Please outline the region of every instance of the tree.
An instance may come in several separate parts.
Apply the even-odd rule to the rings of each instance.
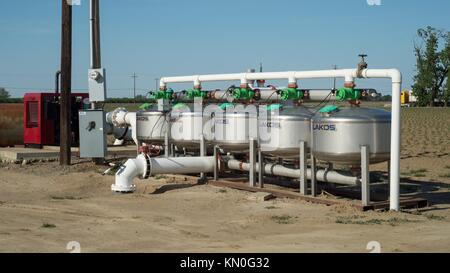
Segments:
[[[7,100],[10,96],[9,92],[4,88],[0,87],[0,100]]]
[[[447,67],[447,72],[446,85],[443,96],[443,99],[445,103],[446,108],[447,107],[449,106],[450,96],[450,49],[450,34],[447,34],[447,39],[445,48],[443,51],[442,57],[444,65]]]
[[[416,65],[417,74],[414,76],[413,93],[417,97],[419,106],[434,106],[435,99],[449,99],[450,95],[446,90],[448,87],[448,81],[446,82],[449,73],[450,63],[450,33],[433,28],[429,26],[425,29],[418,29],[418,36],[425,45],[425,49],[420,45],[415,45]],[[446,42],[444,48],[439,51],[439,44],[443,40]]]

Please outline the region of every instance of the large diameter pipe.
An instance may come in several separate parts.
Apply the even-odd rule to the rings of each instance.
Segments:
[[[185,157],[163,158],[151,158],[151,170],[150,175],[165,174],[184,174],[205,173],[209,173],[213,172],[214,168],[214,157],[212,156],[210,157]]]
[[[136,188],[135,184],[133,184],[133,179],[136,177],[140,177],[141,179],[145,179],[153,175],[162,174],[182,174],[205,173],[210,173],[214,171],[214,165],[215,157],[185,157],[163,158],[151,158],[147,155],[141,154],[134,159],[129,159],[125,164],[120,167],[115,176],[115,183],[111,187],[112,191],[117,192],[134,192]]]
[[[339,184],[350,185],[356,185],[360,183],[360,179],[358,177],[348,176],[339,173],[335,171],[321,170],[316,171],[316,177],[318,181],[335,183]],[[264,174],[293,178],[300,178],[300,169],[292,169],[276,164],[264,164]],[[250,164],[246,163],[236,160],[229,160],[228,163],[228,168],[233,170],[248,171],[250,170]],[[307,179],[311,179],[312,175],[311,169],[307,169]],[[256,164],[256,171],[259,172],[259,164]]]

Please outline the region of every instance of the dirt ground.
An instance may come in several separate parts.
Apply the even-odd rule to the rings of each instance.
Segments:
[[[101,174],[107,167],[78,162],[69,168],[61,169],[57,163],[33,163],[28,165],[0,164],[0,252],[68,252],[66,245],[72,241],[80,242],[81,252],[367,252],[368,243],[374,241],[379,242],[382,252],[450,252],[450,111],[437,112],[433,109],[407,109],[403,111],[402,160],[402,193],[426,197],[432,205],[428,208],[405,210],[401,212],[376,211],[360,212],[349,206],[336,205],[332,206],[319,205],[291,199],[276,199],[269,201],[258,201],[253,193],[204,185],[195,185],[196,181],[178,176],[160,176],[145,181],[137,180],[138,189],[136,193],[128,195],[113,195],[109,189],[115,177]],[[386,164],[371,165],[371,170],[386,174]],[[418,111],[423,111],[417,120]]]

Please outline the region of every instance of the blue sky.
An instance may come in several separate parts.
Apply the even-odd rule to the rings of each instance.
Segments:
[[[412,82],[415,61],[413,49],[417,29],[429,25],[442,29],[450,30],[450,0],[382,0],[382,6],[369,6],[365,0],[174,0],[101,0],[102,62],[107,70],[109,97],[132,97],[132,73],[137,72],[138,94],[155,88],[155,78],[162,76],[242,72],[263,62],[265,71],[309,70],[328,69],[335,64],[342,68],[353,68],[358,62],[358,54],[363,52],[369,55],[368,62],[371,68],[398,68],[404,73],[404,87],[408,89]],[[54,88],[54,72],[59,68],[60,56],[60,0],[0,0],[0,86],[7,87],[14,97],[19,97],[28,91],[48,91]],[[86,90],[89,53],[88,0],[81,0],[82,5],[73,7],[73,90]],[[381,80],[358,81],[358,87],[374,87],[385,93],[389,93],[389,82]],[[312,80],[298,83],[305,88],[330,88],[332,80]],[[227,83],[204,85],[205,88],[228,87]],[[190,87],[185,85],[176,85],[175,89]]]

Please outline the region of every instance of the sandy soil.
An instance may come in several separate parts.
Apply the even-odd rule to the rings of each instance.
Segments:
[[[32,165],[3,165],[0,171],[0,252],[67,252],[66,246],[69,241],[79,241],[83,252],[228,252],[367,252],[366,247],[369,241],[379,241],[382,252],[427,252],[450,251],[450,191],[442,188],[437,194],[442,201],[432,207],[418,211],[412,210],[399,213],[389,212],[359,212],[348,206],[324,206],[294,200],[280,199],[269,201],[258,201],[252,198],[252,193],[203,185],[195,185],[195,181],[186,180],[182,177],[159,177],[146,182],[139,181],[137,193],[130,195],[114,195],[109,190],[114,176],[102,176],[103,167],[99,168],[88,163],[78,164],[68,169],[60,169],[56,163],[36,163]]]

